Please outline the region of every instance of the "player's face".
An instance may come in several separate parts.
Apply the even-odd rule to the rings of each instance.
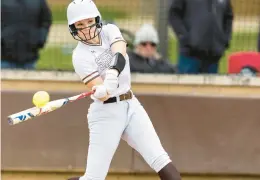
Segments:
[[[75,25],[76,29],[78,29],[78,35],[81,39],[86,41],[87,40],[91,39],[96,36],[97,33],[96,28],[95,22],[95,18],[88,18],[90,19],[86,19],[76,22]]]
[[[156,51],[157,51],[156,46],[156,44],[151,42],[144,42],[140,43],[137,47],[137,49],[141,55],[147,58],[150,58],[155,57]]]

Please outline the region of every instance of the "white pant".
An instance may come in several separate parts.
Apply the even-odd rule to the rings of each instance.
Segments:
[[[84,175],[79,180],[105,180],[107,175],[112,158],[119,144],[121,138],[125,140],[130,146],[140,153],[147,163],[157,172],[161,170],[166,165],[171,161],[168,155],[163,148],[151,122],[146,112],[137,99],[134,96],[133,99],[129,100],[112,103],[104,104],[101,102],[95,102],[91,104],[88,114],[88,122],[90,135],[86,171]]]

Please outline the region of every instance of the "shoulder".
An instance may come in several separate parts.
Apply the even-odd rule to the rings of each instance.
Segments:
[[[82,43],[80,41],[73,51],[73,56],[77,56],[83,54],[84,55],[85,54],[89,54],[88,47]]]
[[[89,58],[85,58],[87,57],[91,57],[91,54],[88,49],[83,43],[79,42],[75,49],[73,50],[72,57],[72,61],[74,62],[78,61],[82,59],[91,59]]]
[[[120,30],[115,24],[111,24],[110,23],[103,25],[103,27],[102,27],[104,32],[118,31],[120,31]]]
[[[119,29],[117,25],[109,23],[108,23],[104,25],[103,24],[103,28],[107,29],[105,30],[114,29]]]

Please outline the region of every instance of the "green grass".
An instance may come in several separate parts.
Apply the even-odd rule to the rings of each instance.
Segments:
[[[220,62],[219,73],[221,73],[222,74],[227,72],[227,59],[230,54],[231,53],[239,51],[256,51],[257,47],[257,33],[255,32],[251,32],[249,33],[233,33],[232,39],[231,41],[230,48],[226,51],[225,55],[221,58]],[[168,45],[169,47],[168,56],[171,61],[171,62],[175,64],[177,62],[177,58],[178,54],[176,50],[177,50],[177,43],[175,39],[171,38]]]
[[[116,18],[118,19],[122,19],[127,17],[127,15],[123,10],[119,10],[115,8],[99,7],[99,10],[102,16],[103,20],[107,20],[112,21]],[[59,23],[66,23],[67,21],[67,16],[66,14],[67,6],[63,5],[54,5],[50,7],[52,11],[53,21],[54,24]]]
[[[69,70],[73,70],[71,60],[71,54],[67,54],[62,52],[62,47],[58,46],[49,46],[41,51],[41,56],[36,68],[40,69]],[[226,73],[227,69],[227,59],[229,54],[233,52],[240,51],[247,51],[251,50],[256,51],[256,45],[257,33],[234,33],[230,47],[222,58],[220,64],[219,73]],[[131,15],[129,15],[123,10],[117,7],[109,8],[104,5],[98,7],[104,20],[113,21],[117,18],[124,19]],[[52,11],[53,19],[53,23],[66,23],[66,15],[67,3],[58,3],[56,4],[52,4],[50,7]],[[177,50],[177,41],[173,38],[169,38],[169,45],[168,56],[172,63],[176,63],[178,55]],[[234,4],[239,5],[240,4]]]
[[[69,71],[73,70],[72,62],[71,60],[72,58],[70,53],[64,53],[63,50],[62,46],[48,46],[50,47],[45,47],[40,53],[40,58],[37,64],[37,69],[44,70],[69,70]]]
[[[71,54],[69,53],[64,53],[62,46],[46,46],[41,52],[40,60],[39,60],[37,65],[37,69],[46,70],[73,70],[72,64],[71,61]],[[231,43],[230,48],[222,58],[220,62],[219,74],[220,73],[226,73],[227,69],[227,58],[230,53],[238,51],[250,51],[248,50],[256,51],[257,35],[257,33],[236,33],[235,35],[234,33]],[[169,41],[169,48],[168,52],[169,52],[168,56],[172,63],[176,63],[178,53],[177,52],[177,42],[172,37]]]

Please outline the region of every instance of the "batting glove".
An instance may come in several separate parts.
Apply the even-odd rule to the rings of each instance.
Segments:
[[[118,73],[117,71],[113,69],[110,69],[106,71],[106,75],[104,81],[104,86],[106,87],[108,94],[113,94],[113,92],[117,89],[119,85],[118,80]]]
[[[98,99],[103,98],[107,96],[107,91],[106,87],[102,84],[102,85],[93,86],[92,89],[93,92],[94,90],[93,96]]]

